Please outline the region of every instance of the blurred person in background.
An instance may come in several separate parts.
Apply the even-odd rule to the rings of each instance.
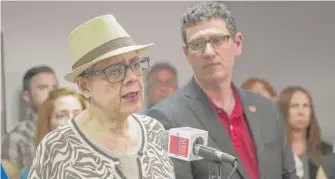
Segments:
[[[173,93],[178,89],[178,85],[177,72],[176,68],[168,63],[164,62],[160,62],[162,63],[156,63],[150,70],[146,77],[146,83],[147,88],[146,89],[146,93],[148,109],[162,100]]]
[[[241,84],[241,88],[242,88],[249,91],[259,94],[267,98],[275,100],[274,99],[276,98],[277,94],[276,90],[274,89],[268,81],[262,78],[250,78],[243,82],[242,86]]]
[[[26,72],[23,78],[23,96],[24,100],[28,103],[30,109],[30,113],[28,118],[22,121],[11,131],[2,138],[1,145],[1,157],[3,166],[9,177],[10,178],[18,178],[23,167],[31,163],[35,149],[35,137],[36,131],[37,111],[39,107],[47,98],[50,91],[58,87],[58,82],[55,74],[53,69],[47,66],[38,66],[30,69]]]
[[[35,140],[36,147],[44,137],[51,131],[55,129],[62,124],[68,120],[73,118],[81,112],[86,109],[85,99],[74,90],[69,88],[59,88],[50,92],[48,99],[39,107],[38,114],[37,128],[37,132]],[[26,179],[30,170],[30,166],[24,166],[28,168],[26,168],[22,171],[21,175],[21,179]]]
[[[149,116],[134,114],[141,109],[144,96],[143,76],[149,71],[149,57],[143,57],[144,52],[154,44],[137,45],[119,23],[113,15],[103,15],[92,19],[82,24],[70,33],[68,40],[72,70],[64,78],[70,82],[76,83],[82,93],[89,98],[90,105],[87,109],[58,128],[52,131],[44,137],[38,146],[28,178],[35,179],[68,178],[95,178],[104,179],[111,178],[116,179],[127,178],[131,179],[148,178],[154,178],[175,179],[173,165],[166,152],[162,146],[165,132],[163,125]]]
[[[311,95],[309,94],[307,90],[299,86],[289,86],[282,91],[277,99],[278,105],[279,110],[283,118],[286,125],[286,130],[288,138],[289,143],[292,151],[296,158],[296,163],[302,163],[301,168],[297,168],[297,173],[299,173],[299,177],[305,179],[314,179],[316,176],[317,167],[320,165],[320,160],[322,155],[321,148],[321,134],[319,125],[317,119]]]

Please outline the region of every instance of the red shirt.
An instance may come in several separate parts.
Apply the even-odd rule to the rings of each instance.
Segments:
[[[220,121],[224,127],[226,131],[228,131],[231,140],[240,158],[242,163],[246,170],[250,178],[251,179],[258,179],[258,164],[256,152],[254,142],[249,130],[248,125],[244,116],[243,109],[237,93],[233,90],[235,102],[236,100],[235,106],[229,119],[227,114],[224,110],[219,108],[212,102],[211,103],[216,110]]]

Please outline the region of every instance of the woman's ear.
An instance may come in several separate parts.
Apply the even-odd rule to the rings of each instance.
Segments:
[[[89,94],[91,90],[90,88],[89,81],[87,78],[83,77],[79,76],[81,77],[77,77],[76,82],[79,89],[85,96],[90,96],[90,94]]]

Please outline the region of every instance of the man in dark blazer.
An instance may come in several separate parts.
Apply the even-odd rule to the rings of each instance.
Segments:
[[[233,175],[231,179],[287,179],[298,178],[295,174],[295,165],[292,153],[288,144],[282,121],[273,102],[258,95],[244,91],[233,84],[231,79],[235,57],[240,55],[242,51],[243,35],[236,30],[236,23],[231,13],[222,2],[206,2],[195,5],[187,10],[182,19],[182,35],[184,43],[184,52],[194,72],[194,76],[186,86],[150,109],[148,115],[153,117],[162,122],[166,129],[187,126],[209,131],[208,145],[237,157],[239,164],[237,170]],[[173,159],[177,179],[204,179],[209,178],[209,169],[214,167],[213,162],[202,160],[189,162]],[[221,168],[222,174],[220,178],[226,179],[233,168],[231,164],[225,162]]]

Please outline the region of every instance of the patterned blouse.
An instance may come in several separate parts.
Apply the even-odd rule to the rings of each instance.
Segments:
[[[15,166],[20,169],[22,169],[30,165],[32,161],[36,149],[35,140],[35,135],[37,130],[36,121],[32,116],[29,116],[29,118],[22,121],[9,133],[2,138],[1,143],[1,159],[5,159]]]
[[[28,178],[33,179],[119,179],[126,179],[126,176],[133,176],[128,172],[126,173],[122,172],[122,167],[119,159],[110,155],[105,151],[93,144],[80,130],[74,120],[69,120],[68,122],[48,134],[41,142],[37,148],[32,166]],[[173,165],[166,152],[162,147],[163,141],[163,136],[165,132],[163,125],[156,120],[148,116],[134,114],[133,117],[140,126],[141,134],[141,146],[137,153],[137,166],[138,172],[133,173],[141,176],[128,177],[128,179],[136,178],[147,179],[175,179],[175,175]]]

